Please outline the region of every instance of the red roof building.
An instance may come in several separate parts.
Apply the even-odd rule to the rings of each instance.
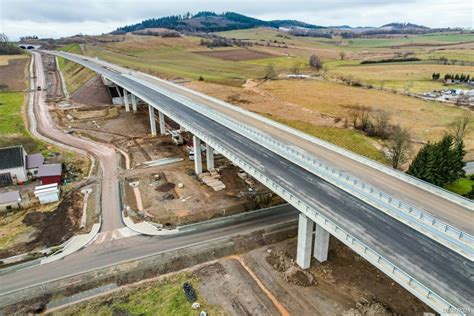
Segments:
[[[61,183],[62,165],[60,164],[45,164],[47,165],[43,165],[39,166],[38,171],[37,177],[39,178],[42,185],[52,184],[53,183],[57,183],[58,185]]]

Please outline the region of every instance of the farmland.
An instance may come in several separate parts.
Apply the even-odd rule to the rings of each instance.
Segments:
[[[93,56],[134,69],[167,78],[185,78],[197,81],[202,79],[202,84],[191,87],[265,115],[270,114],[275,119],[380,161],[384,160],[379,153],[384,144],[376,139],[371,139],[357,132],[343,129],[342,125],[334,122],[345,120],[352,106],[366,106],[376,110],[385,110],[391,114],[391,123],[410,129],[416,150],[423,143],[436,140],[449,130],[452,122],[463,110],[455,106],[426,101],[396,93],[392,91],[416,93],[446,88],[441,81],[432,81],[431,73],[462,73],[474,75],[474,66],[460,64],[461,60],[468,63],[473,55],[469,52],[474,36],[469,34],[445,34],[365,39],[335,39],[300,37],[293,36],[271,29],[257,28],[217,33],[221,36],[253,42],[254,46],[247,48],[230,47],[210,49],[199,44],[200,39],[192,36],[169,38],[129,35],[123,36],[123,41],[94,45],[82,44],[82,53]],[[317,80],[298,81],[288,80],[259,81],[256,89],[248,88],[245,83],[250,79],[258,81],[263,78],[268,64],[272,64],[278,74],[288,73],[295,65],[299,65],[301,72],[314,76]],[[387,59],[406,52],[423,60],[413,62],[361,64],[363,60]],[[308,57],[314,53],[321,57],[325,65],[322,77],[308,67]],[[474,136],[472,127],[466,137],[467,159],[474,159]],[[349,86],[340,82],[340,78],[353,80],[379,88],[371,89]],[[438,55],[456,60],[456,64],[440,64]],[[342,61],[339,54],[343,50],[347,57]],[[358,137],[361,142],[354,142],[353,137]],[[321,124],[325,127],[310,127]],[[312,115],[304,115],[308,110]],[[315,119],[316,115],[324,119]],[[73,49],[80,50],[78,45]]]
[[[25,125],[24,114],[23,110],[26,99],[24,90],[27,88],[26,80],[27,66],[29,60],[27,55],[13,55],[9,56],[1,56],[0,61],[0,72],[1,84],[6,86],[5,91],[0,91],[0,147],[15,145],[21,142],[27,151],[34,151],[38,149],[40,145],[31,137]]]

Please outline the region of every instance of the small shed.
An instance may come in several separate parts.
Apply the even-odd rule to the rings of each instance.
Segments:
[[[20,191],[10,191],[8,192],[0,193],[0,211],[5,211],[14,209],[18,209],[20,206],[21,198],[19,192]]]
[[[44,185],[35,187],[34,195],[35,193],[35,195],[39,200],[41,204],[46,204],[55,202],[59,201],[59,190],[57,182],[52,184]]]
[[[43,165],[39,166],[37,176],[39,178],[42,185],[50,184],[54,183],[59,184],[61,183],[62,165],[60,164],[45,164],[47,165]]]

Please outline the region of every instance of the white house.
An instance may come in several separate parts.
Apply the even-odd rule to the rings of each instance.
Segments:
[[[13,147],[0,148],[0,186],[7,186],[7,185],[20,183],[28,180],[27,176],[26,167],[26,152],[22,146],[11,146]]]
[[[8,210],[17,209],[20,207],[19,203],[21,202],[21,198],[19,194],[19,191],[12,191],[8,192],[0,193],[0,211],[4,211]]]

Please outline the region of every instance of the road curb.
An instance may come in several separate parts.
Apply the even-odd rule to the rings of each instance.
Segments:
[[[170,230],[164,229],[160,229],[154,225],[146,221],[139,223],[134,223],[132,219],[124,214],[126,212],[122,212],[122,218],[125,225],[132,230],[142,235],[155,236],[167,236],[191,232],[226,224],[230,222],[236,222],[242,219],[246,219],[258,217],[271,212],[278,212],[289,206],[286,204],[282,205],[274,206],[253,211],[213,219],[196,223],[180,226]]]

